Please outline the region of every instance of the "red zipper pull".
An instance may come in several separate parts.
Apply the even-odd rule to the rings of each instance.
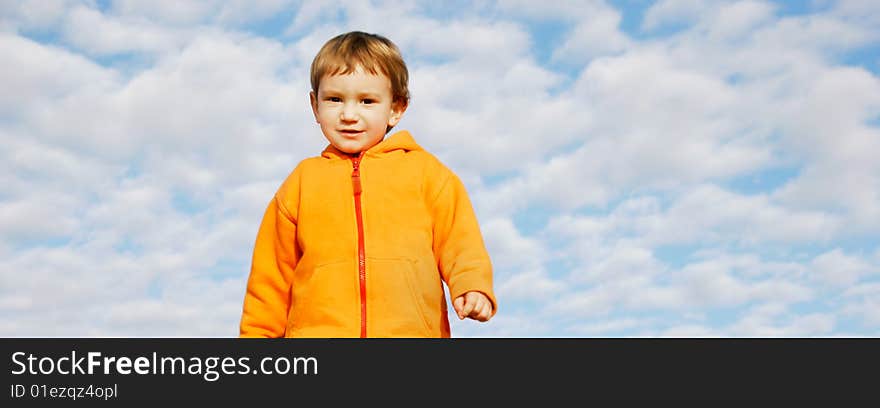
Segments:
[[[353,166],[352,181],[353,185],[354,195],[361,195],[362,189],[360,178],[359,167],[361,158],[359,157],[352,158],[353,162]]]

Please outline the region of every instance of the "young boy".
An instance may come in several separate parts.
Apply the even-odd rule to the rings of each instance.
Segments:
[[[382,36],[351,31],[329,40],[312,61],[310,102],[316,120],[329,143],[320,156],[302,160],[271,199],[258,232],[240,326],[240,337],[451,337],[443,282],[447,283],[457,316],[485,322],[496,313],[497,304],[492,287],[492,268],[471,203],[459,178],[436,158],[420,147],[406,130],[384,137],[399,122],[409,103],[408,71],[396,45]]]

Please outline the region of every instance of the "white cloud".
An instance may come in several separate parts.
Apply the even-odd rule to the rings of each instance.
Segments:
[[[538,240],[522,236],[517,230],[514,224],[508,218],[490,218],[482,221],[482,230],[486,245],[495,257],[493,264],[500,268],[511,269],[528,268],[535,268],[548,258],[545,246]]]
[[[92,55],[100,56],[136,52],[143,52],[149,54],[161,53],[180,48],[187,41],[187,37],[193,35],[194,30],[171,29],[142,18],[115,18],[106,16],[100,11],[89,7],[79,6],[70,11],[65,21],[64,34],[66,41],[72,45]]]
[[[712,7],[715,3],[702,0],[659,0],[652,4],[645,12],[642,24],[642,30],[652,30],[664,25],[668,24],[691,23],[697,21],[701,15],[706,10]]]
[[[275,14],[283,12],[299,2],[295,0],[232,0],[221,3],[223,4],[216,13],[216,19],[219,23],[238,25],[258,21],[265,19],[274,17]],[[302,6],[308,3],[303,2]],[[215,12],[218,9],[214,8]]]
[[[618,53],[627,49],[633,44],[630,38],[619,27],[622,20],[621,12],[602,0],[595,0],[575,2],[548,2],[540,3],[518,0],[504,0],[497,3],[498,9],[510,15],[536,21],[552,21],[565,27],[564,37],[559,45],[551,44],[544,45],[552,49],[552,60],[559,63],[577,65],[599,56]]]
[[[861,258],[848,255],[838,248],[820,255],[813,259],[810,266],[817,280],[822,284],[826,284],[841,287],[846,287],[854,284],[858,282],[860,278],[870,273],[873,268],[876,273],[877,266],[873,267]]]
[[[509,309],[501,310],[488,322],[478,322],[470,319],[460,320],[452,313],[449,317],[451,333],[454,338],[470,338],[499,337],[503,338],[518,337],[522,338],[533,337],[547,337],[543,333],[551,332],[553,328],[550,321],[538,319],[532,314],[527,312],[514,312]]]
[[[522,177],[496,187],[497,203],[519,202],[512,197],[525,195],[542,204],[551,204],[567,210],[587,205],[601,207],[620,194],[639,189],[680,189],[703,181],[734,176],[770,165],[776,155],[761,142],[760,134],[750,134],[748,126],[731,118],[726,112],[737,112],[740,105],[751,102],[724,81],[686,68],[678,67],[658,50],[646,50],[612,58],[602,58],[591,63],[574,85],[573,104],[581,108],[580,130],[573,131],[583,143],[570,151],[556,155],[542,163],[525,166]],[[570,180],[576,180],[581,189],[572,189]]]
[[[71,7],[81,4],[88,3],[88,0],[20,0],[0,3],[0,31],[9,31],[14,32],[20,30],[49,30],[59,22]]]
[[[738,338],[749,337],[828,337],[833,335],[838,320],[833,315],[826,313],[815,313],[800,315],[793,314],[783,305],[773,302],[758,304],[745,311],[739,319],[729,324],[718,327],[710,327],[703,324],[683,323],[655,332],[648,331],[644,334],[648,336],[669,337],[734,337]]]
[[[782,19],[767,27],[754,33],[754,38],[765,46],[774,47],[818,51],[823,54],[837,55],[839,52],[867,45],[880,39],[880,34],[870,28],[852,24],[837,17],[826,15],[811,15],[803,17],[791,17]]]
[[[47,46],[19,36],[0,32],[0,51],[4,56],[4,63],[0,68],[0,83],[5,91],[0,96],[0,112],[18,118],[37,102],[42,102],[48,99],[56,100],[81,90],[87,82],[91,90],[102,90],[115,86],[119,78],[111,71],[101,67],[83,56],[75,54],[54,46]]]
[[[543,310],[544,314],[549,317],[556,316],[564,316],[569,319],[573,319],[580,320],[586,318],[592,318],[605,316],[613,310],[613,304],[616,299],[614,294],[601,288],[576,292],[572,291],[553,299]]]
[[[877,112],[877,79],[865,70],[849,68],[828,68],[821,60],[824,47],[819,37],[852,47],[870,38],[865,30],[827,17],[813,17],[818,21],[829,21],[828,27],[846,27],[859,42],[853,43],[825,31],[822,24],[800,24],[804,19],[788,18],[779,22],[768,20],[769,7],[760,3],[738,3],[730,7],[751,11],[753,26],[739,35],[747,42],[732,43],[688,32],[665,45],[659,43],[612,58],[601,58],[589,64],[575,84],[575,99],[584,103],[584,144],[572,153],[558,155],[539,165],[526,166],[524,176],[495,188],[499,203],[516,202],[511,198],[523,192],[543,204],[551,203],[566,209],[602,205],[630,189],[685,189],[695,183],[757,172],[775,165],[792,166],[799,162],[805,166],[800,176],[772,197],[774,201],[796,208],[818,210],[844,206],[844,212],[823,215],[832,223],[841,222],[853,232],[875,230],[879,218],[875,162],[869,160],[879,149],[874,141],[876,130],[864,123]],[[575,178],[590,188],[577,194],[560,181]],[[732,82],[728,77],[745,75],[742,82]],[[805,36],[818,41],[791,42]]]
[[[80,227],[82,223],[68,209],[73,208],[80,208],[83,204],[80,199],[69,194],[30,194],[26,197],[15,201],[8,201],[0,202],[0,237],[15,242],[24,242],[55,239],[67,237]]]
[[[786,322],[774,321],[759,313],[755,315],[748,315],[729,327],[729,335],[738,337],[824,337],[832,334],[837,320],[833,315],[825,313],[815,313],[792,317]]]
[[[770,241],[790,243],[800,241],[827,242],[838,233],[838,225],[834,217],[822,212],[795,211],[773,203],[765,196],[746,196],[732,193],[711,185],[704,185],[695,188],[673,203],[666,213],[666,217],[657,222],[658,228],[647,233],[646,239],[656,243],[673,243],[728,240],[749,245]]]
[[[645,248],[629,245],[624,242],[619,242],[612,248],[598,248],[594,251],[584,251],[581,256],[586,262],[586,266],[572,270],[572,280],[576,282],[611,282],[638,277],[643,278],[655,276],[663,272],[664,268],[654,257],[651,251]]]
[[[563,283],[548,276],[543,266],[551,257],[548,250],[542,242],[536,239],[522,236],[511,221],[505,218],[491,218],[482,222],[482,229],[487,248],[492,259],[496,292],[499,303],[515,302],[521,300],[530,300],[541,304],[565,289]]]
[[[565,31],[560,44],[545,44],[544,46],[552,49],[551,59],[555,62],[575,66],[600,56],[619,53],[629,48],[633,44],[629,37],[619,27],[622,20],[621,12],[602,0],[593,0],[574,2],[548,2],[538,3],[520,0],[502,0],[497,3],[497,9],[509,15],[533,21],[549,21],[563,26]]]
[[[655,259],[650,251],[629,246],[624,238],[610,247],[600,242],[589,248],[578,243],[577,235],[557,237],[563,242],[572,241],[563,251],[570,251],[568,257],[576,262],[568,284],[573,288],[583,288],[585,283],[589,283],[588,288],[562,294],[543,309],[546,314],[559,314],[576,318],[591,318],[609,316],[626,316],[629,312],[675,311],[687,314],[706,310],[725,309],[730,310],[755,302],[776,302],[781,305],[802,303],[814,300],[817,294],[805,281],[804,267],[796,262],[783,262],[763,260],[753,255],[706,254],[704,259],[692,259],[679,268],[667,266]],[[553,227],[556,233],[565,233],[558,225]],[[613,236],[614,229],[602,236]],[[590,231],[591,224],[585,224]],[[588,233],[584,239],[591,239]]]
[[[726,4],[713,10],[713,15],[708,19],[701,22],[709,33],[710,36],[720,39],[737,39],[747,35],[751,31],[758,27],[762,26],[771,20],[775,7],[763,1],[738,1],[731,4]]]
[[[171,0],[112,0],[107,8],[106,12],[114,17],[124,21],[138,20],[142,22],[151,21],[150,26],[179,27],[205,25],[215,25],[236,27],[270,18],[295,4],[295,0],[195,0],[184,2],[179,2]],[[92,7],[96,7],[93,1],[80,1]]]
[[[843,296],[848,300],[843,305],[840,311],[844,316],[854,316],[859,319],[863,327],[876,329],[880,328],[880,294],[880,282],[875,281],[871,283],[862,283],[854,285],[843,292]]]
[[[113,0],[110,9],[114,14],[124,16],[142,16],[156,20],[161,23],[179,25],[200,23],[213,14],[221,2],[216,0],[198,0],[183,2],[168,0],[147,1],[143,0]]]
[[[876,2],[869,0],[838,0],[833,3],[832,15],[840,16],[849,22],[860,25],[866,28],[875,27],[880,23],[880,5]]]
[[[578,21],[592,14],[609,9],[607,2],[603,0],[585,0],[577,2],[562,1],[539,3],[527,0],[499,0],[497,3],[497,8],[502,11],[511,15],[532,20],[557,20]]]
[[[880,164],[874,159],[880,152],[880,130],[866,125],[866,121],[880,111],[880,80],[862,69],[839,68],[826,70],[814,79],[803,98],[789,104],[786,114],[791,118],[785,125],[790,129],[788,144],[810,160],[800,177],[792,181],[774,194],[778,200],[792,207],[813,208],[826,208],[843,211],[849,217],[851,230],[855,232],[872,231],[880,227]]]
[[[685,291],[684,295],[689,303],[697,305],[730,307],[737,306],[752,301],[770,301],[788,303],[796,303],[811,300],[814,296],[813,290],[803,284],[794,281],[775,278],[759,279],[746,279],[733,271],[733,267],[728,260],[717,261],[709,260],[689,264],[680,271],[674,273],[674,279],[680,283]]]
[[[602,7],[589,14],[576,25],[560,46],[553,51],[552,59],[556,61],[564,61],[568,63],[583,62],[601,56],[618,54],[632,47],[632,42],[626,34],[618,29],[622,19],[620,12],[610,7]]]
[[[750,247],[766,243],[828,242],[840,233],[838,221],[834,217],[822,212],[796,211],[773,203],[765,196],[748,196],[730,192],[713,185],[699,185],[673,199],[669,199],[670,203],[664,206],[654,197],[636,197],[622,202],[603,216],[559,216],[551,218],[547,226],[548,236],[576,238],[580,251],[593,250],[604,242],[624,238],[637,241],[642,245],[652,246],[678,244],[730,244]]]
[[[74,231],[66,231],[72,242],[62,247],[50,248],[38,245],[6,255],[0,262],[4,283],[0,298],[9,299],[0,311],[7,318],[15,314],[18,323],[9,335],[130,336],[200,335],[234,335],[243,294],[244,278],[236,271],[234,279],[222,278],[222,262],[244,263],[248,257],[247,247],[252,244],[257,216],[249,223],[239,218],[218,223],[211,222],[212,214],[185,216],[171,208],[168,195],[162,187],[140,180],[125,183],[85,210]],[[52,299],[48,302],[22,303],[29,298]],[[64,210],[54,209],[49,214],[65,214]]]
[[[566,330],[575,335],[583,337],[596,336],[617,336],[617,333],[630,330],[634,330],[652,325],[655,321],[648,319],[642,319],[625,318],[621,319],[616,319],[604,320],[593,323],[588,323],[569,326]]]
[[[504,280],[498,279],[496,285],[496,294],[499,304],[509,304],[521,301],[530,301],[540,304],[545,303],[557,295],[564,292],[566,285],[561,281],[550,278],[541,270],[527,270]]]
[[[713,328],[697,324],[684,324],[670,327],[657,334],[656,336],[648,336],[652,337],[689,338],[713,338],[724,337],[724,334]]]
[[[245,279],[230,279],[222,281],[203,279],[195,279],[178,283],[183,290],[169,290],[162,298],[146,300],[140,299],[116,303],[106,313],[107,324],[125,336],[142,337],[234,337],[238,335],[238,318],[241,312],[241,301],[244,296],[243,288],[245,284]],[[95,333],[91,335],[113,335],[104,333]],[[200,292],[199,296],[192,295]]]

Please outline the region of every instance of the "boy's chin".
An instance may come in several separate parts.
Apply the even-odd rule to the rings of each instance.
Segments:
[[[359,142],[349,143],[341,142],[331,143],[336,149],[344,153],[351,155],[359,155],[362,151],[367,150],[374,145],[380,143],[381,139],[372,144],[366,144]]]
[[[338,150],[344,153],[352,155],[358,155],[363,149],[359,146],[349,146],[334,144],[334,147]]]

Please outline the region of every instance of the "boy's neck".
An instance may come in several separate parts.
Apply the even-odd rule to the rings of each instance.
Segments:
[[[341,152],[343,153],[347,156],[351,158],[353,158],[362,157],[365,152],[386,140],[387,139],[387,135],[382,138],[383,139],[378,140],[375,144],[364,149],[358,152],[353,153]]]

